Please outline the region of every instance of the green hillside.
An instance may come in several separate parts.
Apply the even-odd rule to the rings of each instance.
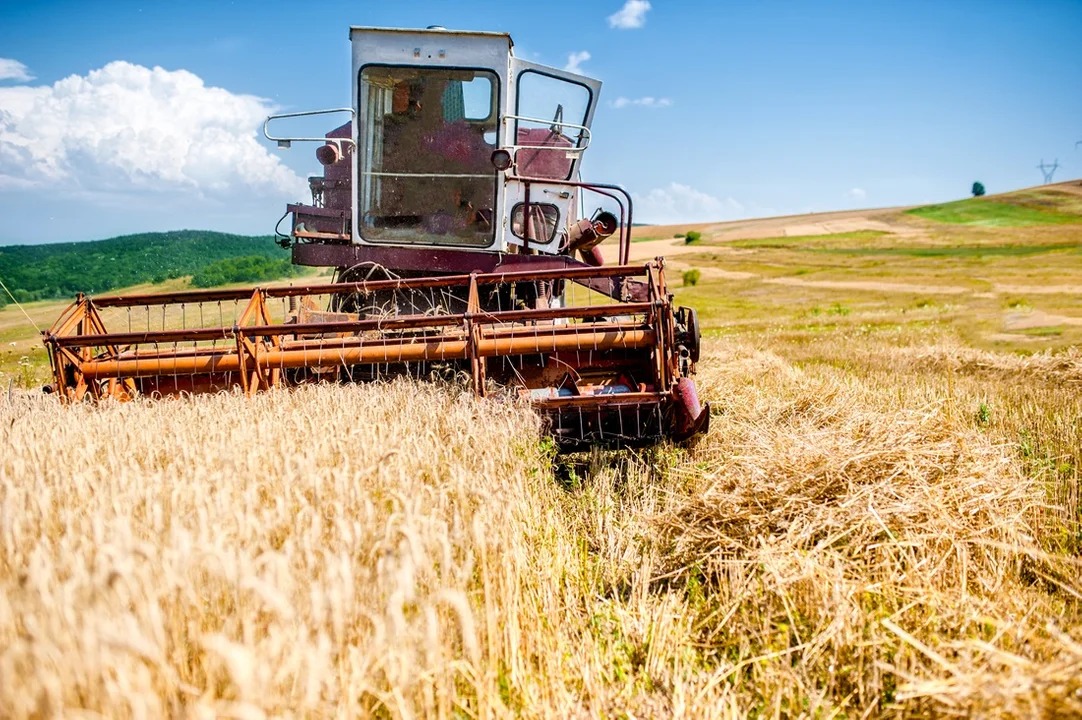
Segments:
[[[944,223],[988,227],[1022,227],[1038,225],[1070,224],[1082,222],[1082,196],[1053,186],[1027,189],[994,196],[973,198],[941,204],[919,207],[908,210],[906,214]]]
[[[293,272],[288,253],[276,246],[271,236],[250,237],[208,231],[183,230],[161,233],[146,233],[88,242],[0,247],[0,278],[20,302],[54,298],[68,298],[79,292],[94,294],[125,287],[192,275],[199,278],[203,286],[224,282],[240,282],[264,280],[285,276]]]

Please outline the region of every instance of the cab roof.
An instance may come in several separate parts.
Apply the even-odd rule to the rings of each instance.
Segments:
[[[361,26],[350,26],[350,38],[356,32],[370,33],[409,34],[426,33],[465,36],[474,36],[490,38],[506,38],[509,47],[513,47],[513,40],[509,33],[489,31],[457,30],[453,30],[440,27],[424,28],[396,28]]]

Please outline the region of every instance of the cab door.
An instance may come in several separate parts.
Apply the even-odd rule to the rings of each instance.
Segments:
[[[507,175],[504,187],[505,236],[507,244],[523,246],[549,253],[558,252],[569,223],[578,219],[579,191],[565,183],[578,180],[582,157],[590,143],[590,128],[600,92],[601,81],[512,57],[510,90],[504,120],[504,146],[510,149],[514,157],[514,165]],[[530,210],[526,214],[527,194]]]

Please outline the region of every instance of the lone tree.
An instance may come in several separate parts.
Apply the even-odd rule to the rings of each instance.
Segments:
[[[971,192],[974,197],[980,197],[985,195],[985,189],[984,185],[980,182],[974,182],[972,186]]]

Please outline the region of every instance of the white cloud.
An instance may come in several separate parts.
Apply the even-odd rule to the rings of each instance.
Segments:
[[[861,200],[865,199],[867,194],[865,190],[858,187],[854,187],[846,192],[845,195],[846,197],[857,200]]]
[[[643,194],[634,193],[634,220],[659,224],[669,224],[718,221],[744,216],[744,206],[731,197],[723,199],[718,198],[683,184],[672,182],[666,187],[653,189]]]
[[[608,17],[610,27],[621,29],[631,29],[640,28],[645,25],[645,15],[651,8],[651,4],[646,0],[627,0],[621,9]]]
[[[577,52],[573,52],[569,54],[567,63],[563,69],[568,72],[577,73],[582,73],[581,64],[591,59],[591,54],[587,51],[581,51]]]
[[[274,109],[268,100],[204,85],[201,78],[185,70],[170,71],[117,61],[84,76],[74,75],[50,85],[0,88],[0,187],[45,187],[74,193],[103,194],[137,191],[182,192],[197,196],[233,197],[274,194],[297,199],[306,195],[306,183],[257,141],[257,130],[265,116]]]
[[[631,106],[639,106],[651,108],[657,108],[668,107],[672,105],[672,101],[668,98],[656,98],[649,96],[633,99],[621,96],[615,99],[611,104],[612,108],[619,109]]]
[[[27,82],[34,79],[34,75],[30,73],[28,67],[24,64],[14,59],[0,58],[0,81],[5,80],[11,80],[21,82]]]

